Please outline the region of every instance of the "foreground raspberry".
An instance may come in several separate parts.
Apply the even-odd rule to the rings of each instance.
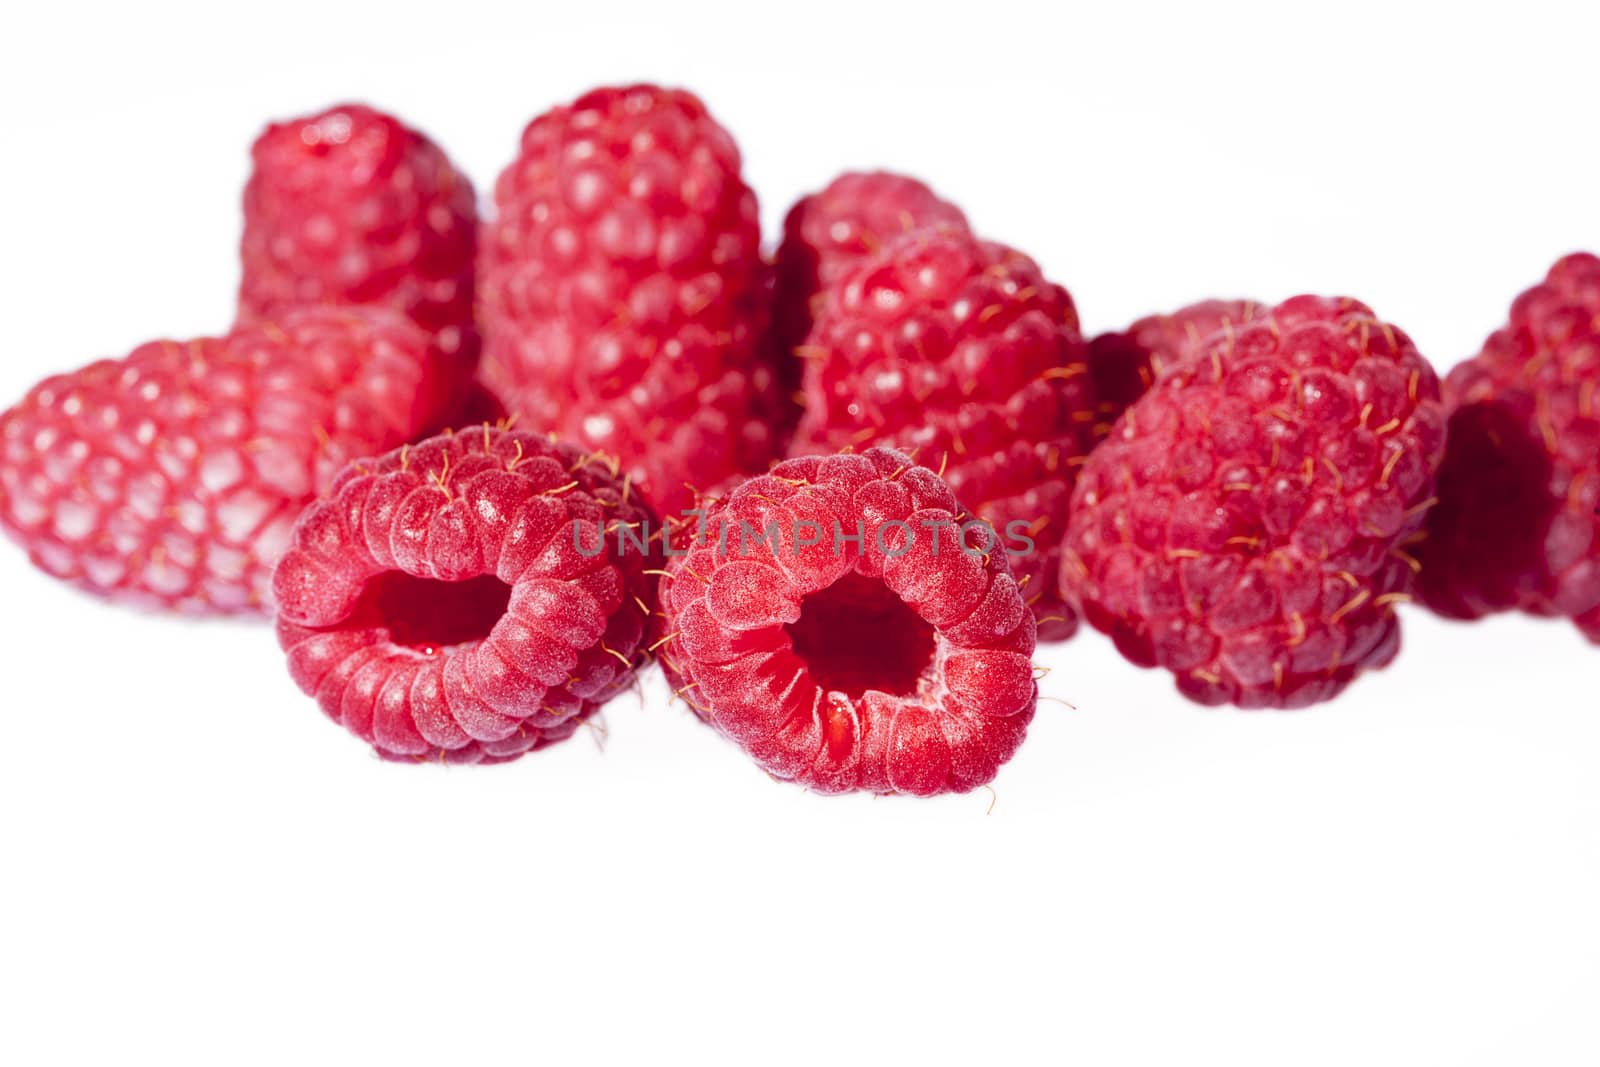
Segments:
[[[1169,314],[1148,316],[1133,323],[1126,330],[1099,335],[1089,343],[1088,358],[1099,400],[1109,423],[1146,392],[1168,367],[1178,364],[1207,338],[1220,331],[1236,329],[1262,313],[1262,306],[1251,301],[1213,299],[1190,305]]]
[[[464,378],[477,354],[472,320],[476,211],[473,187],[432,141],[388,115],[361,105],[342,105],[318,114],[268,126],[252,147],[254,168],[245,190],[240,317],[245,322],[274,318],[294,307],[313,304],[378,305],[397,310],[437,337],[440,350],[459,357]]]
[[[1429,517],[1428,537],[1417,553],[1423,564],[1419,587],[1426,604],[1443,615],[1470,619],[1506,609],[1577,618],[1587,637],[1600,640],[1600,408],[1600,258],[1578,253],[1555,263],[1544,282],[1521,295],[1512,306],[1509,323],[1490,337],[1480,355],[1454,369],[1446,387],[1453,407],[1449,425],[1449,446],[1439,479],[1440,504]]]
[[[97,594],[147,607],[201,613],[258,612],[268,600],[271,572],[299,512],[349,460],[401,444],[438,417],[442,356],[419,329],[390,311],[328,308],[291,312],[275,323],[184,343],[162,340],[143,345],[123,360],[108,360],[38,383],[19,404],[0,415],[0,523],[42,570]]]
[[[866,453],[793,459],[742,485],[706,515],[704,531],[687,546],[687,554],[670,560],[662,596],[667,631],[660,657],[675,688],[711,725],[743,748],[769,773],[819,791],[929,794],[966,791],[988,782],[1019,746],[1035,710],[1035,625],[1000,551],[981,552],[985,535],[969,527],[964,543],[957,527],[962,510],[942,479],[898,452],[874,448]]]
[[[774,323],[783,353],[804,342],[812,324],[812,304],[847,271],[897,236],[918,229],[938,226],[966,230],[968,224],[960,209],[938,197],[927,185],[911,177],[885,172],[844,173],[821,191],[802,198],[790,209],[785,221],[783,241],[777,253]],[[791,360],[784,365],[799,370]]]
[[[1078,467],[1095,442],[1095,402],[1074,306],[1066,290],[1049,282],[1027,256],[952,228],[936,228],[904,234],[848,271],[825,294],[802,352],[806,359],[806,406],[791,453],[824,452],[876,443],[902,448],[941,471],[960,500],[1001,533],[1027,534],[1036,546],[1012,560],[1045,640],[1069,637],[1077,623],[1057,592],[1059,544]]]
[[[494,762],[508,760],[571,735],[581,721],[629,684],[645,655],[640,642],[653,598],[658,552],[648,552],[622,532],[635,529],[641,541],[653,520],[639,499],[603,460],[540,436],[481,426],[353,464],[340,475],[326,499],[307,510],[275,575],[279,638],[295,681],[327,714],[389,759]]]
[[[1163,375],[1128,411],[1081,472],[1066,540],[1062,579],[1092,625],[1108,633],[1131,661],[1172,671],[1182,692],[1201,703],[1290,708],[1332,698],[1363,670],[1386,665],[1399,648],[1395,603],[1407,598],[1414,561],[1405,553],[1425,520],[1443,447],[1443,413],[1435,374],[1407,337],[1353,300],[1298,297],[1212,338]]]
[[[535,119],[523,133],[520,153],[496,184],[497,217],[486,230],[481,261],[480,299],[485,342],[484,380],[527,427],[550,431],[621,458],[665,514],[674,515],[694,498],[743,472],[763,470],[779,449],[784,405],[770,349],[763,343],[766,290],[755,196],[741,179],[738,149],[697,98],[686,92],[638,86],[597,90]]]

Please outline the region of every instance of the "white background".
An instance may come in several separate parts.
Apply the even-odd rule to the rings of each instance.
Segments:
[[[1091,1064],[1593,1064],[1600,1060],[1600,654],[1567,626],[1508,618],[1468,628],[1409,613],[1401,660],[1330,706],[1289,714],[1206,711],[1184,704],[1163,676],[1132,670],[1095,634],[1043,651],[1045,701],[1026,745],[989,792],[931,800],[814,797],[768,779],[650,683],[605,714],[605,730],[501,769],[380,765],[293,689],[267,628],[163,621],[104,607],[38,576],[9,544],[0,546],[0,1058],[10,1062],[656,1062],[1040,1062]],[[1600,244],[1595,4],[1519,5],[1480,18],[1464,5],[1091,5],[871,8],[864,3],[699,10],[657,3],[343,8],[332,4],[12,5],[0,46],[2,403],[43,375],[156,338],[219,331],[230,321],[246,148],[263,121],[358,97],[393,110],[436,137],[486,190],[530,116],[595,84],[649,78],[696,88],[739,139],[771,235],[789,201],[845,168],[885,165],[922,175],[964,206],[980,230],[1026,249],[1075,294],[1090,331],[1206,296],[1349,293],[1409,331],[1442,368],[1467,355],[1559,253]]]

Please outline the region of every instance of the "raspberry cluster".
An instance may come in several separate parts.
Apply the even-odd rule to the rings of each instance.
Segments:
[[[658,658],[676,696],[771,775],[821,793],[938,794],[985,786],[1018,750],[1039,704],[1036,642],[1069,637],[1084,618],[1135,664],[1171,671],[1180,692],[1200,703],[1289,709],[1328,700],[1399,652],[1398,606],[1417,594],[1439,614],[1466,619],[1511,610],[1565,619],[1600,644],[1600,258],[1562,258],[1443,389],[1407,335],[1353,299],[1208,300],[1084,341],[1073,297],[1023,252],[977,236],[963,210],[914,177],[850,171],[791,207],[773,260],[763,259],[757,207],[733,139],[690,92],[634,84],[595,90],[533,118],[497,184],[481,240],[472,184],[435,143],[390,115],[351,103],[269,127],[256,141],[246,190],[237,325],[223,337],[158,342],[41,382],[0,416],[0,526],[46,572],[104,598],[185,614],[272,614],[291,678],[324,712],[388,761],[503,763],[568,737]]]

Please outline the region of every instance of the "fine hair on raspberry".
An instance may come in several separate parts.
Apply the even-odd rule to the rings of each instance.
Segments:
[[[824,793],[860,791],[925,795],[966,791],[989,782],[1022,742],[1038,698],[1034,672],[1035,624],[1007,564],[1006,554],[981,535],[956,543],[967,514],[943,480],[902,453],[875,447],[863,453],[793,458],[746,482],[708,509],[702,524],[668,561],[658,655],[677,694],[772,775]],[[749,540],[743,533],[771,529],[772,537]],[[807,526],[822,533],[812,539],[795,533]]]
[[[571,735],[582,721],[630,683],[646,657],[642,639],[654,605],[661,544],[648,536],[655,519],[610,459],[537,435],[484,425],[427,440],[351,466],[301,519],[274,577],[279,635],[294,680],[328,715],[388,759],[476,763],[506,761]],[[642,532],[637,538],[618,536],[619,527]]]

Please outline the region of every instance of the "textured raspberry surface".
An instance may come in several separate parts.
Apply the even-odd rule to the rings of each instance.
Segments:
[[[1297,297],[1205,342],[1130,408],[1081,472],[1066,540],[1062,579],[1092,625],[1110,634],[1130,661],[1173,671],[1180,690],[1201,703],[1294,708],[1336,696],[1361,670],[1384,666],[1400,643],[1394,604],[1408,595],[1415,562],[1406,550],[1421,534],[1444,444],[1444,418],[1436,376],[1408,338],[1353,300]]]
[[[387,114],[359,105],[345,105],[268,127],[252,146],[253,170],[245,189],[240,321],[271,320],[296,307],[316,304],[377,305],[397,310],[437,337],[440,350],[457,358],[463,377],[470,372],[478,348],[473,323],[473,278],[477,220],[473,186],[431,141]]]
[[[654,523],[640,498],[603,460],[543,436],[484,426],[438,437],[351,465],[300,521],[273,581],[279,605],[278,634],[295,681],[327,714],[389,759],[472,763],[505,761],[571,735],[582,720],[630,683],[645,655],[641,640],[654,600],[659,548],[648,550],[618,532]]]
[[[959,230],[935,227],[904,234],[844,273],[818,304],[816,320],[804,346],[806,405],[791,454],[820,453],[879,443],[911,451],[921,462],[940,469],[963,504],[1004,534],[1014,522],[1035,541],[1034,550],[1011,560],[1046,640],[1070,637],[1077,622],[1057,593],[1059,548],[1076,471],[1096,440],[1096,406],[1074,305],[1066,290],[1049,282],[1027,256]]]
[[[945,482],[901,453],[876,448],[860,454],[792,459],[742,485],[710,509],[703,531],[670,560],[662,596],[666,630],[659,656],[675,689],[716,729],[742,747],[769,773],[819,791],[927,794],[969,790],[989,781],[1020,744],[1035,710],[1035,625],[1001,552],[980,553],[986,539],[976,530],[964,542],[954,525],[962,510]]]
[[[784,354],[803,342],[812,325],[812,304],[849,269],[882,248],[891,239],[917,229],[940,226],[966,231],[968,223],[960,209],[937,196],[925,183],[910,177],[882,171],[842,174],[821,191],[799,199],[786,216],[782,243],[777,253],[774,326]],[[799,364],[792,359],[783,363],[793,376],[785,376],[792,389],[799,384]]]
[[[1600,385],[1600,258],[1577,253],[1554,264],[1545,281],[1521,295],[1512,306],[1509,323],[1489,338],[1481,354],[1452,371],[1445,390],[1453,406],[1449,424],[1449,446],[1439,479],[1440,504],[1429,517],[1428,538],[1418,549],[1423,566],[1419,587],[1426,603],[1441,614],[1464,619],[1512,609],[1553,616],[1579,616],[1600,611]],[[1592,637],[1595,626],[1579,622]]]
[[[1180,362],[1213,334],[1245,325],[1263,311],[1262,306],[1251,301],[1213,299],[1192,304],[1169,314],[1152,315],[1135,322],[1126,329],[1096,336],[1089,344],[1089,362],[1101,408],[1109,423],[1147,391],[1166,369]]]
[[[275,323],[188,342],[158,341],[141,346],[123,360],[106,360],[42,382],[0,417],[0,523],[42,570],[98,594],[148,607],[199,613],[263,611],[269,594],[271,571],[299,512],[352,459],[396,446],[437,418],[442,355],[423,332],[392,311],[326,308],[291,312]]]
[[[782,393],[765,325],[769,283],[761,258],[756,198],[740,177],[740,155],[731,137],[690,93],[638,86],[597,90],[535,118],[523,134],[519,156],[501,175],[495,189],[497,216],[486,229],[481,256],[480,302],[485,341],[484,380],[530,428],[549,431],[616,456],[664,514],[675,515],[701,491],[708,491],[742,472],[761,471],[779,451],[790,398]]]

